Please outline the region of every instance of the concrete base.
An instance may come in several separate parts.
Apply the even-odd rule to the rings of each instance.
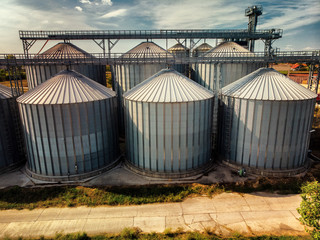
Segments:
[[[307,159],[302,167],[297,168],[293,169],[283,170],[264,169],[260,169],[247,166],[239,165],[235,163],[227,162],[229,161],[224,160],[220,161],[223,162],[221,163],[229,167],[234,170],[238,170],[242,168],[244,168],[247,172],[247,173],[264,176],[269,177],[295,177],[301,174],[305,174],[307,172],[311,165],[310,163],[310,159]]]
[[[94,177],[111,169],[118,165],[122,157],[123,156],[119,156],[114,162],[108,165],[94,171],[89,172],[81,174],[72,175],[66,176],[48,176],[35,173],[31,171],[28,167],[28,165],[26,165],[25,171],[28,176],[35,179],[48,182],[63,183],[74,182],[85,179],[90,179],[88,178]]]
[[[187,171],[181,172],[158,172],[146,170],[138,167],[134,165],[130,162],[127,160],[125,160],[125,166],[132,171],[140,175],[155,179],[181,180],[182,181],[186,180],[186,178],[198,179],[202,177],[202,175],[206,174],[209,172],[213,170],[213,160],[209,159],[211,160],[203,166],[199,168],[193,169]]]
[[[0,174],[1,174],[13,171],[19,168],[27,161],[24,160],[20,160],[22,161],[19,161],[10,165],[0,169]]]

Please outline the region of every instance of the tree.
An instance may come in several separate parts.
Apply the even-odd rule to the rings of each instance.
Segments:
[[[301,198],[302,196],[302,201],[299,208],[297,209],[302,218],[298,219],[305,225],[307,226],[305,231],[309,232],[314,239],[320,239],[320,185],[317,180],[313,182],[308,182],[307,184],[303,185],[301,189],[302,191]]]

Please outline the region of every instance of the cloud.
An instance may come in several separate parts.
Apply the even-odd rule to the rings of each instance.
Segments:
[[[269,12],[277,15],[272,18],[264,21],[265,22],[258,27],[262,29],[267,28],[281,28],[286,32],[295,31],[299,28],[318,22],[320,22],[320,5],[318,1],[309,0],[307,4],[302,2],[295,4],[288,5],[285,7],[274,6],[270,6]]]
[[[79,0],[80,3],[85,4],[90,4],[90,5],[93,3],[89,1],[91,0]]]
[[[83,10],[80,6],[76,6],[75,8],[77,11],[82,12]]]
[[[107,5],[112,6],[113,4],[114,3],[110,0],[101,0],[101,2],[103,5]]]
[[[140,0],[136,5],[135,9],[130,11],[141,17],[146,17],[153,23],[155,28],[164,28],[172,29],[181,28],[179,29],[187,28],[233,28],[241,25],[246,26],[247,19],[243,13],[244,11],[243,2],[234,1],[230,4],[226,5],[226,2],[222,0],[208,1],[202,1],[199,5],[199,1],[189,0],[180,0],[170,1],[170,5],[168,8],[168,1]]]
[[[309,46],[302,49],[303,50],[307,51],[316,50],[315,48],[314,48]]]
[[[104,16],[99,17],[102,18],[107,18],[118,17],[126,15],[127,9],[120,9],[113,11],[103,15]]]

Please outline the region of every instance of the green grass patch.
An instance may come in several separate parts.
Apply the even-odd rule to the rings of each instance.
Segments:
[[[108,205],[112,206],[121,205],[137,205],[151,203],[174,202],[179,202],[192,195],[204,195],[211,196],[216,193],[223,191],[223,188],[218,185],[207,185],[192,184],[188,185],[149,186],[135,187],[94,187],[72,186],[43,187],[39,188],[30,188],[12,187],[0,190],[0,209],[28,209],[54,207],[96,206],[103,205]]]
[[[240,240],[244,239],[255,240],[301,240],[307,240],[311,237],[305,237],[297,236],[299,237],[291,236],[267,236],[265,235],[261,236],[249,237],[245,237],[239,234],[235,234],[234,236],[226,238],[217,235],[213,233],[202,232],[184,232],[180,230],[174,231],[170,231],[170,234],[166,233],[142,233],[139,228],[125,228],[121,233],[117,234],[109,234],[101,235],[89,236],[85,233],[63,234],[56,234],[56,236],[52,238],[47,238],[43,237],[30,239],[30,238],[19,238],[19,240],[29,239],[29,240],[38,239],[45,240],[49,239],[58,240],[117,240],[129,239],[146,240],[194,240],[225,240],[223,239],[233,240],[237,239]],[[11,240],[13,238],[4,238],[7,240]]]
[[[279,70],[281,71],[277,71],[280,72],[282,74],[287,75],[288,74],[288,70]]]

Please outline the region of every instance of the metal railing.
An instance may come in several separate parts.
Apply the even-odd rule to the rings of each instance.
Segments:
[[[247,53],[249,52],[237,53],[232,53],[234,52],[212,55],[209,57],[205,56],[195,57],[185,57],[173,55],[169,53],[136,54],[124,53],[109,53],[106,58],[105,55],[101,53],[92,53],[87,55],[79,54],[69,54],[54,58],[50,55],[39,54],[0,54],[0,65],[10,66],[17,65],[31,65],[38,64],[42,65],[53,64],[66,64],[70,65],[83,64],[110,65],[114,64],[153,63],[183,64],[194,63],[217,63],[254,62],[277,63],[291,63],[302,62],[319,64],[320,60],[320,50],[314,51],[290,51],[278,52],[270,56],[267,55],[263,52]]]
[[[58,40],[73,39],[142,39],[151,38],[155,39],[196,38],[231,38],[272,39],[282,38],[282,29],[276,29],[258,30],[255,32],[250,32],[246,29],[233,30],[223,29],[202,29],[180,30],[169,29],[167,30],[78,30],[56,31],[30,31],[20,30],[19,33],[20,39],[25,40],[43,40],[54,39]]]

